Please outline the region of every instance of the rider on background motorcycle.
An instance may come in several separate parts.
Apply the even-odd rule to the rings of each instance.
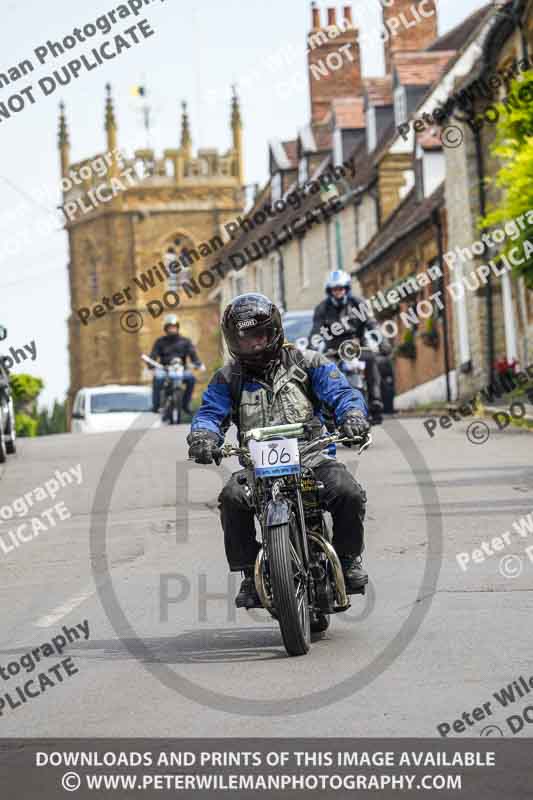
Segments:
[[[186,370],[187,364],[187,359],[190,359],[194,366],[199,369],[205,369],[190,339],[179,335],[179,324],[177,316],[169,313],[164,320],[164,336],[159,337],[154,344],[149,357],[159,362],[164,366],[168,366],[174,358],[182,359],[185,370],[182,379],[186,386],[183,398],[182,408],[186,413],[191,414],[190,404],[196,380],[193,374]],[[166,378],[154,376],[153,383],[152,408],[154,413],[159,413],[161,388]]]
[[[365,344],[365,334],[371,341],[379,342],[379,353],[384,356],[389,356],[392,348],[384,339],[375,320],[367,316],[362,299],[351,293],[351,276],[343,271],[334,271],[329,274],[325,285],[326,299],[315,307],[312,330],[310,336],[311,346],[315,347],[313,337],[318,336],[325,340],[325,349],[337,351],[343,342],[357,338],[362,346]],[[365,374],[368,388],[370,413],[378,422],[383,411],[383,405],[381,393],[381,378],[376,358],[373,352],[366,350],[359,355],[360,360],[365,362]],[[361,307],[361,320],[354,312]],[[339,324],[343,330],[339,333]]]
[[[292,345],[284,344],[284,334],[279,309],[262,294],[251,293],[238,296],[225,309],[222,324],[223,334],[233,361],[215,373],[203,395],[201,406],[194,416],[188,438],[189,457],[202,464],[212,464],[214,453],[221,445],[232,417],[237,424],[240,437],[252,428],[316,420],[316,437],[321,431],[320,407],[324,403],[334,410],[336,423],[344,434],[351,438],[367,434],[369,430],[365,400],[361,393],[350,386],[336,365],[315,351],[307,350],[302,354]],[[325,487],[324,501],[333,518],[333,544],[341,561],[348,593],[358,593],[368,581],[368,574],[362,569],[363,534],[366,494],[342,463],[322,452],[302,457],[302,463],[312,468]],[[248,608],[260,605],[253,579],[254,564],[260,547],[255,537],[254,513],[245,484],[238,481],[242,472],[234,474],[220,494],[219,501],[226,554],[231,571],[243,571],[244,579],[236,599],[236,606]],[[235,375],[238,375],[239,391],[235,395]]]

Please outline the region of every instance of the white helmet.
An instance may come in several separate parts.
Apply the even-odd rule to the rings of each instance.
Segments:
[[[174,314],[167,314],[164,319],[164,324],[163,329],[164,327],[165,333],[168,326],[175,326],[179,328],[179,324],[178,317]]]
[[[327,292],[334,288],[346,288],[347,290],[351,290],[351,277],[346,271],[337,270],[329,273],[325,284],[325,288]]]
[[[344,305],[347,303],[347,297],[351,289],[351,277],[347,272],[339,270],[331,271],[326,280],[325,287],[326,293],[330,298],[333,303],[337,306]],[[346,294],[342,299],[338,300],[332,295],[332,290],[335,288],[342,288],[346,290]]]

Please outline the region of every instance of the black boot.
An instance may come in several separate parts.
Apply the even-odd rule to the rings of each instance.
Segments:
[[[235,599],[236,607],[249,609],[252,608],[262,607],[260,600],[255,587],[254,576],[254,568],[247,568],[243,570],[244,577],[239,591]]]
[[[371,424],[375,425],[382,424],[383,420],[383,411],[384,407],[382,402],[379,400],[374,400],[370,402],[370,420]]]
[[[365,587],[368,582],[368,573],[363,569],[361,556],[351,555],[344,556],[340,556],[340,560],[343,572],[347,594],[364,593]]]

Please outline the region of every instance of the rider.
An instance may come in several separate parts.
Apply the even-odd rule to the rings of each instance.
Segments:
[[[186,369],[188,359],[190,359],[194,366],[199,369],[205,369],[190,339],[179,335],[179,323],[176,315],[168,314],[164,320],[164,334],[155,341],[150,356],[153,360],[157,360],[164,366],[168,366],[174,358],[181,358]],[[196,380],[190,371],[185,370],[182,379],[186,386],[183,398],[182,406],[185,413],[192,414],[190,404]],[[161,388],[164,382],[165,377],[153,377],[153,390],[152,409],[155,414],[159,412]]]
[[[315,308],[310,340],[313,347],[313,337],[316,336],[327,339],[326,348],[337,352],[342,343],[355,337],[363,344],[365,334],[369,334],[373,340],[379,342],[379,353],[384,356],[389,356],[392,348],[383,338],[376,320],[367,316],[362,299],[351,293],[351,277],[347,272],[337,270],[330,273],[325,284],[326,298]],[[380,374],[375,354],[367,349],[358,356],[365,364],[365,373],[368,387],[370,414],[375,421],[380,421],[383,410]],[[354,313],[361,307],[360,318]]]
[[[368,434],[367,409],[362,394],[351,387],[334,364],[316,351],[306,350],[301,356],[295,347],[284,343],[284,334],[279,309],[264,295],[251,293],[238,296],[225,309],[222,324],[223,334],[233,361],[216,372],[203,396],[201,406],[194,416],[188,438],[189,457],[202,464],[212,464],[214,453],[220,446],[232,418],[236,422],[240,437],[251,428],[316,420],[315,435],[320,435],[322,424],[318,415],[322,402],[333,408],[337,425],[350,438]],[[348,594],[360,592],[368,581],[368,574],[362,569],[363,534],[366,494],[342,463],[322,453],[303,455],[303,463],[311,467],[325,487],[324,501],[333,518],[334,526],[333,544],[341,560]],[[244,578],[236,599],[236,606],[248,608],[260,605],[253,579],[254,564],[260,546],[255,538],[254,515],[246,485],[238,481],[243,473],[235,473],[219,495],[219,502],[226,554],[231,572],[243,570]]]

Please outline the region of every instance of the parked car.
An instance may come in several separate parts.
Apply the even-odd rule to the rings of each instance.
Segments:
[[[15,416],[12,395],[10,387],[8,371],[4,366],[0,356],[0,463],[4,463],[8,454],[14,454],[16,451],[16,439]]]
[[[152,414],[152,387],[136,385],[107,385],[103,386],[82,388],[77,392],[73,406],[71,429],[73,433],[98,433],[112,431],[125,430],[138,418],[140,413],[145,414],[145,418],[141,418],[141,427],[160,427],[161,423],[159,415]]]
[[[282,319],[286,340],[303,350],[309,345],[309,339],[312,327],[314,311],[310,310],[304,310],[302,311],[289,311],[284,313]]]

